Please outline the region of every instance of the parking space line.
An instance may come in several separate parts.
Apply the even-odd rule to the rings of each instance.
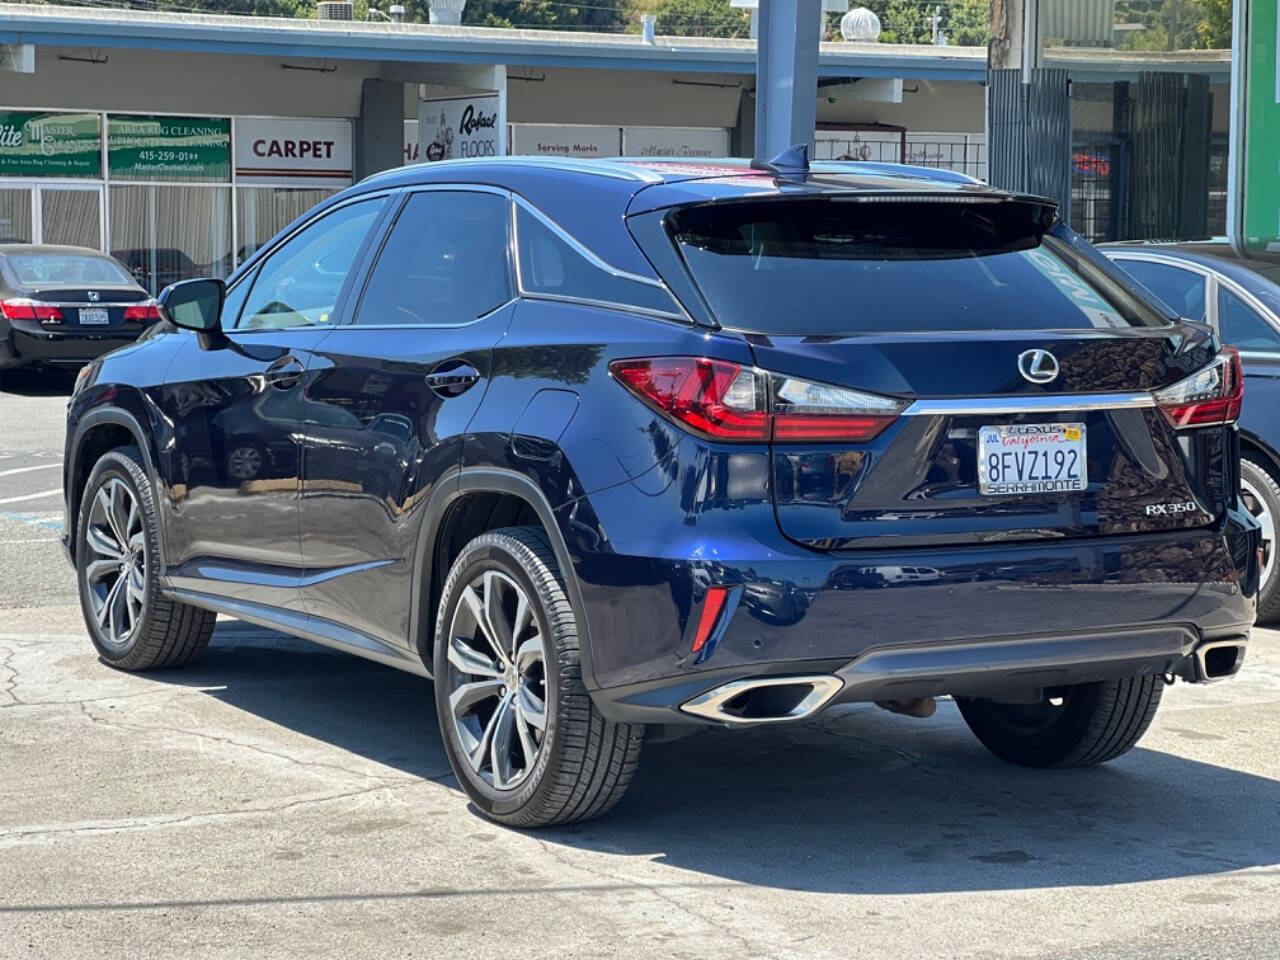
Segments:
[[[35,493],[0,499],[0,504],[5,504],[44,498],[55,495],[62,495],[62,487]]]
[[[43,464],[23,467],[0,471],[0,478],[11,476],[38,470],[55,468],[62,465],[59,463]]]

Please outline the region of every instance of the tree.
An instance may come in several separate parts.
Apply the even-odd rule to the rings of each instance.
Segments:
[[[466,25],[509,27],[562,28],[608,32],[620,32],[625,29],[629,18],[629,11],[625,0],[587,0],[580,4],[564,0],[468,0],[461,20]],[[418,0],[413,6],[422,8],[422,20],[426,20],[427,0]]]
[[[651,8],[655,16],[655,32],[662,35],[743,38],[750,36],[750,17],[748,11],[730,7],[728,0],[660,0]]]

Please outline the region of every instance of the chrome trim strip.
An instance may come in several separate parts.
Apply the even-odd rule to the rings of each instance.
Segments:
[[[526,199],[512,191],[511,196],[513,207],[511,221],[515,278],[519,295],[525,298],[571,302],[616,309],[660,318],[681,320],[693,324],[693,319],[684,310],[678,300],[663,281],[638,275],[612,266],[595,254]],[[519,245],[519,209],[524,209],[593,266],[613,277],[654,287],[665,292],[674,309],[668,312],[620,302],[600,301],[561,295],[542,294],[528,291],[524,286]]]
[[[944,416],[989,415],[1027,413],[1061,413],[1152,408],[1156,406],[1155,396],[1147,392],[1132,392],[1128,393],[1052,394],[1031,396],[987,397],[948,399],[916,399],[902,412],[901,416]]]
[[[381,640],[332,621],[295,611],[281,609],[253,602],[218,596],[187,588],[170,586],[162,592],[167,596],[210,611],[224,614],[389,666],[430,679],[430,673],[425,664],[407,648],[396,647]]]
[[[665,285],[659,280],[632,273],[613,266],[604,261],[532,204],[518,194],[511,193],[518,206],[522,207],[563,241],[597,268],[617,278],[624,279],[666,290]]]
[[[623,312],[669,320],[687,321],[692,323],[691,319],[680,313],[660,311],[636,305],[612,301],[606,301],[562,295],[536,293],[521,290],[522,299],[566,303],[603,308]]]
[[[359,182],[364,183],[402,173],[408,169],[421,168],[436,171],[442,169],[454,169],[461,170],[472,176],[484,170],[514,166],[535,168],[554,172],[568,171],[619,180],[648,184],[658,184],[664,182],[664,177],[641,166],[606,160],[580,160],[562,157],[507,156],[496,158],[456,158],[450,160],[409,164],[370,175]]]

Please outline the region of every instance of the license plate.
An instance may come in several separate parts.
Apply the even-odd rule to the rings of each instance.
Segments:
[[[81,308],[79,311],[79,321],[81,325],[105,325],[109,323],[109,317],[108,310],[104,308]]]
[[[1084,491],[1087,485],[1087,469],[1085,455],[1085,425],[1077,423],[982,426],[979,431],[979,493],[991,496]]]

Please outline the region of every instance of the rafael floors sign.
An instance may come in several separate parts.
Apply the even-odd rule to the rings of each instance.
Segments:
[[[506,153],[505,128],[500,119],[500,96],[493,94],[426,100],[420,101],[417,126],[418,142],[412,152],[417,155],[405,159],[413,161],[436,161],[463,158],[502,156]],[[410,145],[406,144],[406,153],[410,153]]]
[[[237,180],[240,184],[306,187],[344,187],[352,182],[352,126],[350,120],[324,119],[237,118],[235,122],[235,164]]]

